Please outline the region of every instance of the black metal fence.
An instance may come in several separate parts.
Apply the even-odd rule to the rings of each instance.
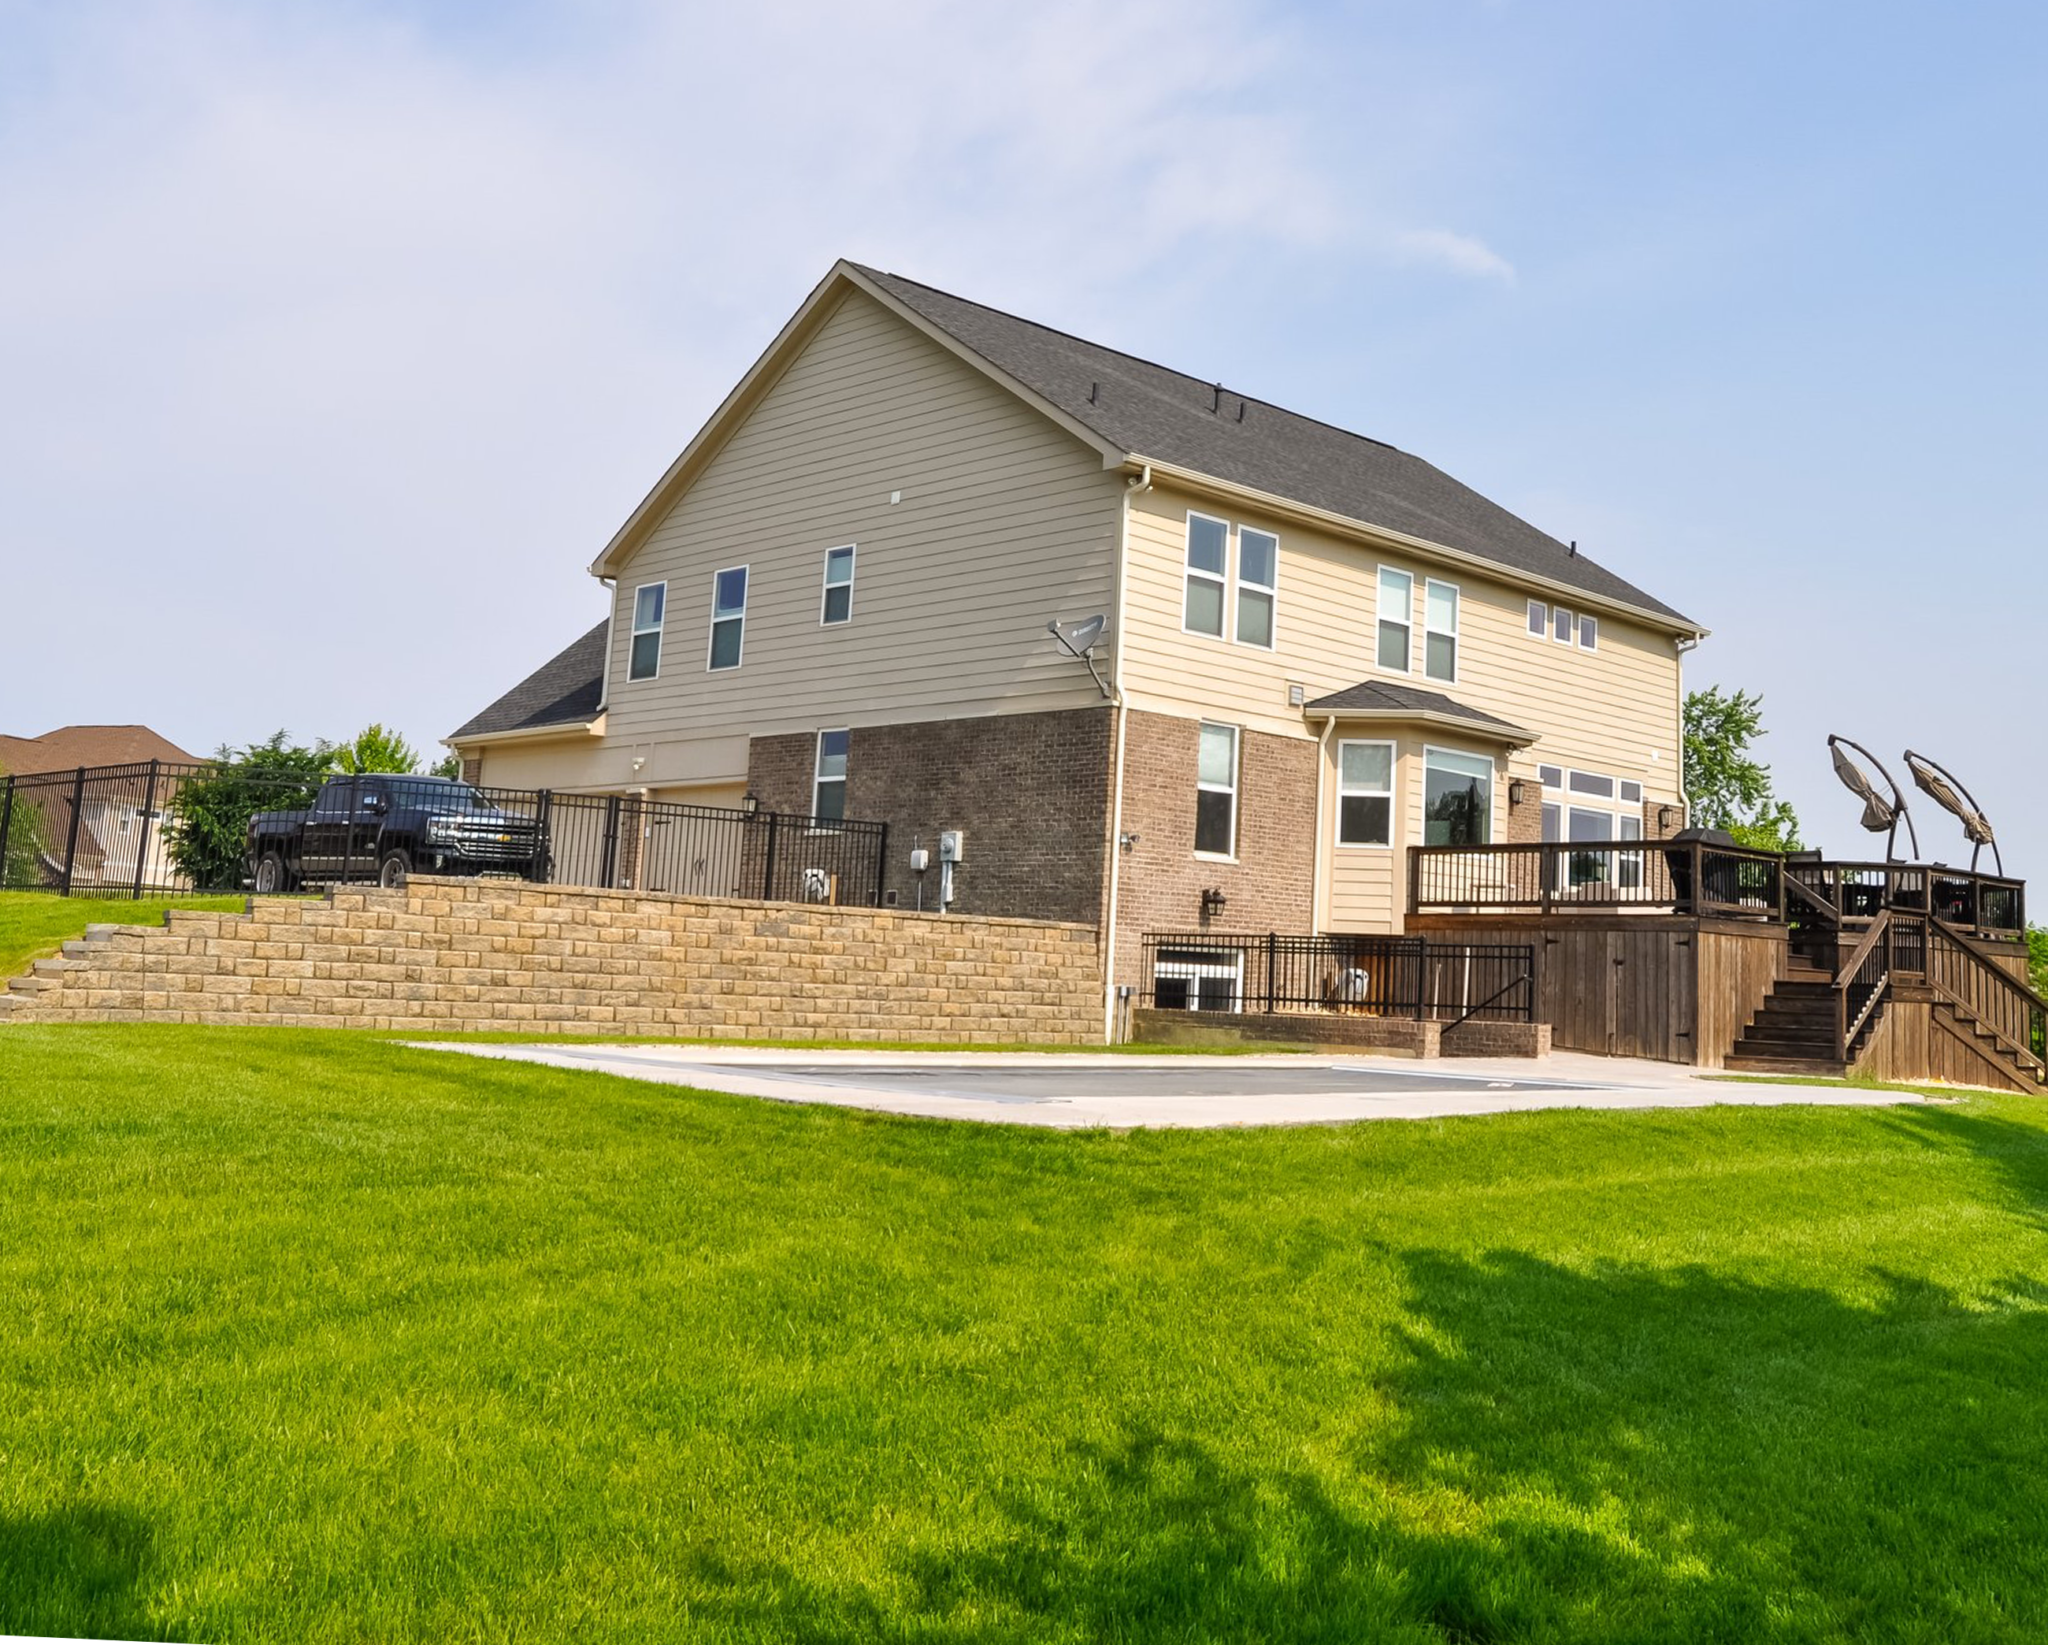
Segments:
[[[213,891],[284,893],[355,883],[393,883],[409,872],[508,876],[535,883],[874,906],[881,902],[888,830],[884,823],[658,802],[633,796],[484,788],[448,779],[376,774],[327,778],[239,765],[152,763],[0,778],[0,886],[68,894],[139,897]]]
[[[1161,1009],[1236,1012],[1325,1011],[1421,1018],[1526,1022],[1534,1020],[1534,950],[1532,945],[1473,943],[1380,935],[1226,935],[1205,933],[1147,933],[1141,1003]]]

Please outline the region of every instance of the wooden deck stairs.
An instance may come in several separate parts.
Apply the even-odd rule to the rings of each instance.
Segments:
[[[1723,1065],[1731,1072],[1819,1077],[1844,1077],[1854,1064],[1839,1057],[1836,1041],[1836,1003],[1833,977],[1826,971],[1797,966],[1776,983],[1753,1021],[1747,1026]],[[1860,1043],[1866,1043],[1883,1007],[1867,1023]]]

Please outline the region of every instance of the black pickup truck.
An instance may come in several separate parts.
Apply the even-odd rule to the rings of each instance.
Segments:
[[[535,819],[506,812],[471,785],[449,778],[369,775],[328,779],[309,810],[259,812],[250,818],[247,839],[247,881],[258,894],[274,894],[313,884],[374,880],[387,888],[399,887],[411,871],[458,874],[508,873],[531,879],[545,878],[545,843]]]

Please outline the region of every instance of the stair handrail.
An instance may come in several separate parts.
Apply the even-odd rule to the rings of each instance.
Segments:
[[[1945,939],[1950,949],[1967,961],[1972,976],[2005,993],[2008,1005],[2015,1004],[2026,1014],[2030,1039],[2036,1026],[2048,1033],[2048,1001],[1977,951],[1958,928],[1936,916],[1929,915],[1930,947],[1935,936]],[[2014,1041],[1988,1013],[1984,1002],[1967,998],[1939,979],[1931,962],[1927,970],[1927,985],[1954,1006],[1969,1013],[2006,1051],[2030,1069],[2036,1081],[2048,1080],[2048,1060],[2029,1043]]]
[[[1841,962],[1833,982],[1835,1006],[1837,1059],[1846,1065],[1855,1039],[1883,997],[1890,980],[1889,943],[1891,912],[1888,908],[1881,911],[1859,938],[1846,959]],[[1882,947],[1885,965],[1868,998],[1852,1019],[1850,1013],[1850,992],[1869,960]]]

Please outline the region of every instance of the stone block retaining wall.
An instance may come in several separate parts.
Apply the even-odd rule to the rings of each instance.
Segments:
[[[263,900],[245,915],[172,911],[163,927],[101,926],[0,993],[0,1021],[142,1020],[446,1031],[576,1032],[745,1038],[1090,1043],[1102,1035],[1100,959],[1094,928],[1048,922],[520,885],[508,882],[416,877],[404,891],[337,890],[321,901]]]

